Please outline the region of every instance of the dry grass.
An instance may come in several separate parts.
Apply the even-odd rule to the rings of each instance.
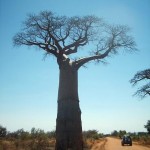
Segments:
[[[17,140],[10,141],[6,140],[1,140],[0,143],[0,150],[42,150],[40,149],[45,150],[54,150],[55,140],[53,139],[49,140],[23,140],[25,141]]]
[[[55,144],[56,143],[55,139],[42,140],[38,140],[34,139],[36,140],[22,140],[24,141],[18,140],[0,140],[0,150],[54,150]],[[102,147],[103,147],[105,143],[105,139],[102,138],[102,139],[95,140],[91,139],[86,139],[88,140],[84,141],[84,150],[103,150]]]
[[[106,142],[106,139],[102,138],[101,138],[97,140],[91,139],[87,139],[84,144],[84,146],[85,150],[103,150],[104,146]]]
[[[134,143],[137,144],[138,144],[150,147],[150,135],[145,135],[147,136],[134,136],[133,139]]]

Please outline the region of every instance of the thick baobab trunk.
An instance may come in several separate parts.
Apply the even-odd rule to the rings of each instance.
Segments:
[[[56,146],[55,150],[81,150],[83,149],[82,132],[81,117],[81,113],[79,105],[78,92],[78,71],[75,69],[68,63],[69,64],[62,67],[60,67],[59,89],[58,94],[58,110],[56,124]]]

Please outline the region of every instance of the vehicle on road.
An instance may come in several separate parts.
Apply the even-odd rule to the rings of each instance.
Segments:
[[[129,135],[125,135],[122,137],[121,144],[123,146],[126,144],[132,146],[132,140],[130,136]]]

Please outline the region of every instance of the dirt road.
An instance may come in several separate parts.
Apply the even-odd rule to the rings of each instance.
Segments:
[[[135,146],[134,142],[132,146],[121,146],[121,140],[113,138],[107,138],[107,142],[106,142],[103,150],[150,150],[150,148],[142,146],[136,145]],[[101,150],[103,149],[98,149]]]

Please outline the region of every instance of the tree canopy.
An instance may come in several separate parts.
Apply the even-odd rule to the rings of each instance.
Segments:
[[[144,126],[147,130],[150,135],[150,120],[148,120],[146,125],[144,125]]]
[[[84,57],[79,56],[73,59],[72,60],[72,64],[74,64],[78,70],[79,68],[88,62],[91,61],[103,62],[105,57],[114,54],[118,53],[122,48],[130,51],[135,50],[136,45],[133,38],[129,34],[130,30],[128,26],[120,25],[110,25],[106,23],[100,18],[93,15],[89,16],[77,16],[71,17],[63,16],[59,16],[54,13],[50,11],[43,11],[37,15],[33,14],[28,15],[26,21],[23,23],[21,31],[14,36],[13,41],[14,45],[17,46],[25,45],[30,46],[34,46],[39,48],[45,51],[47,56],[49,54],[55,56],[57,59],[59,65],[62,61],[67,59],[71,60],[71,58],[69,55],[85,50],[83,47],[87,45],[86,49],[86,53]]]
[[[150,95],[150,81],[149,83],[150,79],[150,69],[145,69],[145,70],[137,72],[134,76],[130,81],[130,83],[134,86],[138,84],[140,82],[145,80],[146,82],[146,84],[145,84],[138,89],[135,93],[134,95],[137,95],[141,97],[142,98],[146,97],[146,96]]]
[[[0,137],[5,137],[7,133],[7,129],[4,127],[0,125]]]

